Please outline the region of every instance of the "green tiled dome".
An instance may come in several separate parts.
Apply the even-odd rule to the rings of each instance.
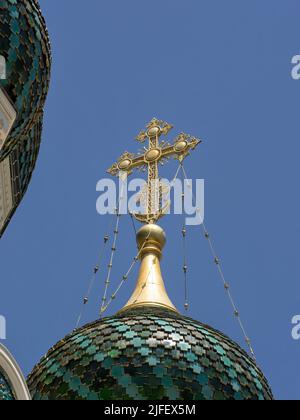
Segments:
[[[272,394],[267,382],[262,373],[249,356],[236,344],[222,334],[203,324],[170,311],[145,307],[100,320],[77,330],[56,345],[34,369],[28,380],[33,399],[40,400],[158,400],[166,399],[173,400],[268,400],[272,399]]]
[[[36,124],[40,126],[41,119],[43,115],[43,108],[49,86],[51,54],[47,30],[37,0],[0,0],[0,12],[1,16],[0,33],[0,54],[6,58],[6,80],[0,80],[1,86],[7,93],[14,105],[18,113],[18,117],[4,149],[2,152],[1,158],[5,157],[19,141],[27,137],[30,141],[30,132]],[[40,140],[40,134],[37,140]]]
[[[49,86],[51,63],[51,49],[45,22],[40,10],[38,0],[0,0],[0,53],[6,60],[6,80],[0,80],[1,88],[7,95],[17,111],[17,118],[11,131],[0,152],[0,163],[2,164],[6,158],[9,162],[11,180],[2,181],[12,186],[6,206],[1,207],[8,209],[1,222],[0,229],[0,238],[5,230],[27,189],[37,160],[41,141],[44,106]],[[0,190],[0,196],[5,194]]]
[[[1,400],[8,401],[15,400],[15,398],[12,389],[7,380],[0,368],[0,402]]]

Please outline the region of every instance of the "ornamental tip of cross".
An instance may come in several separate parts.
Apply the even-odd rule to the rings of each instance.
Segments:
[[[158,163],[163,164],[171,157],[173,157],[181,162],[189,155],[191,151],[195,149],[202,141],[186,133],[180,133],[175,139],[173,145],[165,141],[160,141],[160,137],[163,135],[167,135],[173,127],[171,124],[155,118],[146,126],[146,130],[141,132],[136,139],[143,144],[148,138],[148,147],[144,146],[142,151],[137,154],[126,152],[111,166],[107,172],[116,177],[121,172],[126,172],[129,176],[133,171],[134,169],[143,170],[151,170],[152,177],[158,178]]]

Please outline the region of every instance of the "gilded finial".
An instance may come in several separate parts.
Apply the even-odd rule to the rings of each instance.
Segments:
[[[146,224],[137,232],[137,245],[140,252],[141,265],[135,289],[130,299],[121,311],[121,312],[143,306],[153,306],[162,308],[177,312],[177,310],[168,296],[163,279],[160,266],[160,261],[162,257],[162,251],[166,242],[166,236],[164,230],[156,224]]]
[[[173,126],[161,120],[154,118],[136,138],[138,142],[145,143],[148,138],[148,147],[145,146],[142,153],[136,154],[125,152],[112,166],[107,172],[114,176],[119,176],[123,173],[130,175],[134,169],[147,170],[148,174],[147,186],[145,190],[142,194],[141,200],[144,204],[146,210],[144,214],[131,214],[139,221],[146,224],[137,232],[137,242],[141,263],[140,270],[136,285],[135,291],[121,312],[139,307],[148,306],[153,306],[162,308],[177,312],[166,291],[160,267],[160,261],[162,257],[162,251],[166,242],[166,236],[164,230],[155,223],[166,213],[169,205],[162,206],[164,191],[164,187],[161,182],[159,176],[158,163],[162,164],[172,157],[182,162],[202,141],[185,133],[181,133],[172,144],[160,140],[161,136],[168,135]]]

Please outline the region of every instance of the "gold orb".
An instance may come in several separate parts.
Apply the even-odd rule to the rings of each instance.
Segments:
[[[147,243],[152,243],[158,246],[160,250],[162,250],[166,243],[166,235],[163,229],[159,226],[155,224],[148,224],[146,225],[145,225],[138,231],[137,236],[137,240],[138,248],[140,249]]]

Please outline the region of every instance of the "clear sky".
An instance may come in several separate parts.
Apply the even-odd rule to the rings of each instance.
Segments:
[[[176,128],[170,138],[182,130],[203,138],[204,144],[185,162],[191,177],[206,179],[206,220],[256,352],[259,362],[278,399],[300,399],[299,353],[300,342],[291,339],[291,318],[300,313],[299,248],[300,219],[299,178],[299,123],[300,82],[291,78],[291,58],[300,53],[299,0],[247,0],[150,0],[85,0],[40,0],[49,28],[53,50],[52,82],[47,104],[42,146],[36,170],[28,192],[0,244],[1,266],[0,314],[7,317],[8,338],[4,343],[14,354],[26,374],[49,348],[74,328],[84,294],[110,219],[96,214],[96,184],[108,168],[124,150],[135,151],[140,147],[133,138],[153,116],[172,122]],[[189,253],[190,316],[220,329],[242,345],[243,341],[207,247],[199,228],[189,229],[188,249]],[[168,217],[163,223],[169,237],[163,264],[164,276],[172,299],[181,310],[183,306],[183,281],[180,237],[181,217]],[[123,218],[120,229],[120,240],[113,277],[114,288],[136,252],[133,231],[129,218]],[[97,318],[105,274],[105,267],[97,281],[83,321],[87,322]],[[135,273],[108,313],[112,314],[125,303],[133,288]],[[163,175],[176,172],[174,161]]]

